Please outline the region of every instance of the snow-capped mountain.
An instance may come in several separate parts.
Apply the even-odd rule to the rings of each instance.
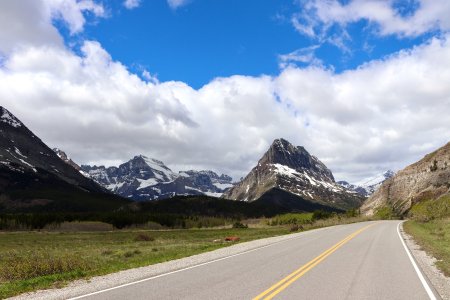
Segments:
[[[130,199],[142,201],[168,198],[177,195],[193,195],[204,194],[212,196],[220,197],[224,191],[232,186],[232,178],[223,174],[220,176],[211,171],[196,171],[192,170],[175,173],[162,162],[158,160],[140,155],[117,167],[92,166],[82,165],[81,170],[98,183],[109,190],[117,194]]]
[[[354,184],[349,183],[346,181],[338,181],[337,183],[349,190],[357,193],[365,197],[367,197],[371,195],[381,186],[383,182],[390,178],[396,174],[391,170],[388,170],[383,173],[373,177],[363,180],[358,183]]]
[[[223,197],[234,200],[245,201],[254,201],[269,198],[278,202],[289,201],[289,206],[299,209],[315,209],[320,208],[317,205],[339,209],[347,209],[357,207],[362,203],[363,198],[356,193],[350,192],[335,182],[331,171],[317,158],[309,154],[306,149],[300,146],[295,147],[287,141],[283,139],[276,139],[257,164],[243,180],[225,193]]]
[[[84,177],[72,167],[65,163],[46,145],[28,129],[25,125],[6,109],[0,106],[0,164],[10,170],[23,173],[29,173],[29,172],[46,174],[50,173],[71,184],[74,184],[89,190],[97,191],[104,190],[92,181]]]
[[[79,199],[89,199],[95,201],[98,194],[103,200],[111,195],[113,204],[116,198],[103,188],[93,181],[83,176],[73,167],[63,161],[43,142],[36,136],[18,119],[6,109],[0,106],[0,209],[15,210],[46,208],[56,210],[67,208],[78,210],[86,209],[88,203],[75,203]],[[121,198],[119,202],[126,203]]]

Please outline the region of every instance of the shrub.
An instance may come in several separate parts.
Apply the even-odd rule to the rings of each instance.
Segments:
[[[270,222],[271,227],[272,226],[280,225],[293,224],[308,224],[312,223],[312,218],[313,214],[311,213],[285,213],[287,214],[278,215],[273,218]]]
[[[303,227],[304,226],[295,224],[291,226],[290,231],[291,232],[296,232],[300,230],[303,230]]]
[[[422,222],[426,222],[430,221],[434,219],[441,219],[446,217],[450,217],[450,195],[444,195],[437,199],[433,200],[429,200],[420,202],[412,206],[408,214],[411,218],[417,221]]]
[[[134,239],[136,241],[154,241],[155,239],[155,238],[144,233],[141,233],[137,235]]]
[[[239,228],[241,229],[248,228],[248,225],[246,224],[244,224],[240,222],[237,222],[233,223],[232,229],[233,228]]]
[[[354,208],[354,209],[347,210],[345,214],[346,216],[346,217],[350,218],[351,217],[356,217],[360,215],[358,214],[360,214],[358,209]]]
[[[327,219],[333,216],[334,215],[330,212],[321,210],[317,210],[313,212],[312,219],[314,221],[316,220]]]
[[[134,252],[132,251],[128,251],[126,252],[122,255],[126,258],[132,257],[134,254]]]
[[[397,219],[397,216],[392,208],[388,206],[383,206],[377,210],[375,214],[375,218],[385,220]]]

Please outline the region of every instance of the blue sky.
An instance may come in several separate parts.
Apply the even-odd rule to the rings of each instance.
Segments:
[[[92,21],[82,34],[71,37],[63,24],[59,23],[59,29],[64,33],[67,44],[86,39],[99,41],[115,60],[121,61],[139,75],[144,68],[161,81],[175,80],[184,82],[195,88],[199,88],[217,77],[226,77],[237,74],[255,76],[263,74],[276,75],[280,72],[280,56],[299,50],[314,47],[314,56],[321,61],[323,65],[339,73],[347,69],[352,69],[368,61],[381,58],[404,48],[410,48],[429,38],[430,33],[416,37],[400,38],[395,35],[381,37],[373,34],[374,27],[365,20],[361,20],[352,24],[346,28],[349,36],[343,39],[344,45],[337,45],[331,41],[322,40],[303,35],[293,27],[292,18],[302,10],[301,2],[272,0],[222,0],[218,1],[200,0],[192,0],[175,9],[170,7],[165,0],[141,1],[139,7],[127,10],[120,1],[107,2],[107,17],[101,20]],[[417,6],[397,4],[398,12],[407,15],[413,13]],[[328,30],[327,37],[337,36],[341,39],[344,35],[339,26],[334,25]],[[306,66],[310,62],[297,62],[297,65]]]
[[[79,164],[117,165],[139,154],[162,160],[173,170],[206,169],[230,175],[236,179],[247,174],[274,140],[281,137],[304,147],[328,166],[338,180],[363,181],[389,169],[399,170],[449,141],[450,110],[450,0],[263,0],[115,0],[1,0],[0,8],[0,105],[5,106],[49,145],[63,149]]]

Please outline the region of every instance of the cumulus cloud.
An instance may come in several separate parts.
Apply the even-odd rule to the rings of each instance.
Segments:
[[[307,0],[305,1],[299,1],[300,5],[301,11],[293,16],[292,21],[295,28],[301,33],[308,36],[316,38],[324,38],[330,28],[335,25],[343,29],[349,24],[364,20],[373,26],[375,33],[382,36],[391,35],[396,35],[402,37],[415,37],[430,31],[437,30],[447,32],[450,28],[450,2],[446,0],[427,0],[407,1],[407,5],[410,9],[402,9],[405,1],[393,0],[389,1],[369,0],[351,0],[344,3],[337,0]]]
[[[140,2],[142,1],[138,0],[125,0],[123,3],[123,4],[126,8],[131,10],[132,9],[139,7],[141,3]]]
[[[67,24],[71,34],[75,34],[82,31],[86,22],[85,13],[89,13],[97,17],[101,17],[105,16],[105,11],[102,5],[97,3],[92,0],[48,0],[43,2],[49,12],[50,12],[52,19],[60,19]]]
[[[72,0],[48,0],[44,1],[28,0],[19,1],[11,0],[5,0],[0,2],[0,56],[6,56],[14,50],[22,47],[33,46],[42,46],[63,47],[64,42],[58,31],[52,24],[52,20],[61,20],[66,24],[72,35],[81,32],[86,22],[85,14],[89,13],[96,17],[104,16],[105,11],[102,5],[90,0],[84,0],[80,1]]]
[[[181,81],[160,82],[150,73],[142,74],[143,79],[129,71],[126,66],[117,61],[96,41],[84,41],[77,54],[66,47],[44,10],[35,21],[49,34],[38,43],[27,36],[18,36],[15,42],[29,41],[16,48],[13,38],[9,37],[12,51],[4,59],[0,68],[0,103],[8,108],[49,145],[64,148],[78,163],[117,164],[137,154],[145,154],[163,160],[173,169],[204,168],[231,174],[236,180],[247,173],[275,138],[283,137],[298,145],[302,145],[328,165],[339,179],[358,180],[389,168],[398,169],[449,141],[450,112],[450,37],[434,38],[422,45],[339,74],[318,64],[302,68],[287,64],[278,76],[235,76],[214,79],[197,91]],[[300,57],[303,53],[294,53],[284,61],[308,59]],[[28,18],[25,11],[12,10],[16,13],[12,18]],[[2,13],[6,2],[0,2]]]

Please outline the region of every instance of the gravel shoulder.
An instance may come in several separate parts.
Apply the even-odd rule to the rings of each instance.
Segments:
[[[233,245],[209,252],[166,262],[138,268],[126,270],[102,276],[93,277],[93,278],[74,281],[70,283],[64,288],[43,290],[22,294],[8,299],[40,299],[38,300],[65,299],[72,298],[102,290],[107,289],[126,284],[177,271],[182,269],[194,267],[197,265],[203,264],[217,260],[224,259],[231,256],[265,247],[285,241],[298,238],[308,234],[313,231],[322,230],[326,230],[330,227],[320,229],[257,240]]]
[[[429,281],[441,297],[442,299],[446,300],[450,300],[450,278],[445,276],[435,265],[436,259],[425,252],[421,248],[414,240],[412,236],[408,235],[403,229],[403,222],[400,227],[400,231],[404,240],[411,252],[420,268]]]

